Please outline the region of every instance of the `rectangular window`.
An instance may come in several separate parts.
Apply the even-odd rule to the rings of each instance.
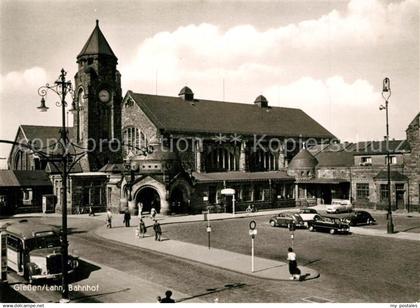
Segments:
[[[252,195],[251,191],[250,186],[246,185],[248,186],[243,186],[242,191],[242,200],[245,201],[252,201]]]
[[[388,201],[389,196],[389,192],[388,185],[386,184],[380,184],[380,201]]]
[[[208,200],[209,204],[216,204],[216,187],[214,186],[209,186],[209,192],[208,196],[209,198]]]
[[[254,190],[254,200],[256,201],[260,201],[264,200],[264,196],[262,187],[258,185],[255,185]]]
[[[23,201],[32,201],[32,189],[26,189],[22,191],[23,195]]]
[[[395,156],[391,156],[389,157],[390,159],[390,164],[397,164],[397,157]],[[388,164],[388,160],[386,155],[385,160],[385,164]]]
[[[364,165],[371,165],[372,163],[372,158],[370,157],[361,157],[361,164]]]
[[[357,183],[356,186],[356,196],[357,200],[368,200],[369,198],[369,183]]]

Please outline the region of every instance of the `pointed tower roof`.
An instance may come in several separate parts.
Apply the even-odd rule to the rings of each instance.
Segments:
[[[288,166],[289,169],[299,169],[304,168],[302,169],[311,168],[315,168],[318,163],[318,160],[305,148],[303,148],[299,153],[295,155],[291,161]]]
[[[96,20],[96,25],[92,33],[86,43],[77,57],[78,58],[82,56],[89,55],[107,55],[116,58],[116,57],[111,48],[105,37],[101,31],[99,27],[99,20]]]

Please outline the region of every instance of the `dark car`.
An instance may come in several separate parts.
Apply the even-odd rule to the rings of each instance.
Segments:
[[[269,222],[272,227],[289,227],[292,223],[297,227],[304,227],[305,225],[303,220],[298,213],[294,213],[284,212],[270,218]]]
[[[351,226],[355,226],[359,224],[366,224],[368,225],[373,224],[377,221],[371,216],[371,214],[366,211],[356,211],[351,215],[349,215],[342,218],[342,221],[350,225]]]
[[[349,233],[350,231],[350,226],[339,218],[333,217],[322,216],[316,215],[318,216],[315,216],[313,221],[309,222],[309,230],[312,231],[327,231],[332,234],[340,232],[343,233]]]

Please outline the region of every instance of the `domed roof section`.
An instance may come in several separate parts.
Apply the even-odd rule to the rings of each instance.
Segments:
[[[184,87],[180,90],[180,91],[178,95],[180,96],[183,95],[192,95],[194,94],[190,88],[186,86]]]
[[[254,104],[258,105],[260,107],[267,107],[268,105],[268,101],[265,96],[261,95],[260,95],[255,99]]]
[[[306,169],[315,168],[318,163],[318,161],[307,149],[303,149],[296,155],[295,155],[291,161],[288,166],[289,169]]]

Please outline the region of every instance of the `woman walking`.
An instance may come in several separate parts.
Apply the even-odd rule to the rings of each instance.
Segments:
[[[138,225],[139,232],[138,236],[140,239],[140,236],[144,238],[144,236],[146,232],[147,231],[146,226],[142,218],[143,217],[140,217],[139,222],[139,227]]]
[[[288,251],[287,259],[289,262],[289,272],[291,276],[290,277],[291,280],[296,280],[294,279],[300,280],[300,271],[297,266],[297,261],[295,252],[292,251],[294,250],[290,247],[289,246]]]

